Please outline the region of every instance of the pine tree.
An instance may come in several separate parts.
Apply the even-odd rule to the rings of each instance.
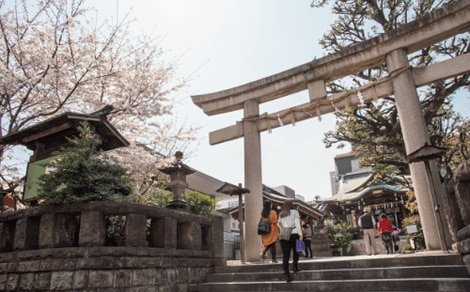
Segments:
[[[39,178],[39,196],[47,204],[74,203],[92,201],[103,201],[116,199],[119,196],[130,194],[132,189],[132,182],[125,169],[117,164],[107,161],[98,158],[99,148],[101,141],[86,122],[82,122],[78,128],[80,136],[69,139],[70,147],[62,147],[60,151],[53,154],[59,157],[47,166],[54,169],[54,171]]]

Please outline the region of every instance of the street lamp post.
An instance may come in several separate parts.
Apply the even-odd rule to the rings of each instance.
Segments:
[[[245,264],[245,246],[244,225],[244,221],[243,194],[249,193],[250,190],[241,187],[241,184],[238,186],[225,182],[220,188],[215,191],[233,196],[231,195],[238,195],[239,201],[238,205],[239,213],[239,218],[240,240],[240,254],[241,262]]]

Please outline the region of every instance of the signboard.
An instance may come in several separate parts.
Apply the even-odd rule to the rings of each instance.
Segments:
[[[28,165],[26,177],[26,183],[25,183],[23,199],[29,201],[37,199],[39,188],[38,180],[41,175],[51,172],[51,168],[46,166],[51,162],[59,157],[53,156],[48,158],[30,163]]]
[[[418,230],[417,231],[417,226],[415,225],[408,225],[407,227],[406,225],[406,230],[408,234],[416,233]]]

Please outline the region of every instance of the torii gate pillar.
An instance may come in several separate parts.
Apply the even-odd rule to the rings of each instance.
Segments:
[[[260,237],[257,233],[257,223],[263,206],[262,183],[262,172],[261,151],[260,132],[258,131],[257,120],[259,113],[259,103],[255,100],[244,101],[244,119],[243,123],[244,143],[244,156],[245,178],[245,188],[250,189],[250,194],[245,197],[245,241],[245,261],[250,262],[255,262],[260,260],[261,244]]]
[[[388,69],[391,75],[398,73],[392,82],[398,112],[407,155],[430,143],[428,131],[417,94],[411,69],[402,70],[409,66],[407,56],[407,52],[403,49],[398,49],[388,54],[386,58]],[[439,235],[443,236],[443,230],[438,230],[438,226],[436,226],[436,220],[444,220],[444,218],[434,218],[441,215],[435,212],[431,197],[432,193],[436,194],[440,194],[442,190],[437,177],[437,167],[435,163],[430,164],[433,175],[433,180],[435,185],[428,184],[425,167],[423,162],[410,163],[410,169],[421,222],[426,244],[428,250],[437,250],[441,248]],[[437,195],[438,204],[441,196]],[[448,234],[445,235],[450,238]]]

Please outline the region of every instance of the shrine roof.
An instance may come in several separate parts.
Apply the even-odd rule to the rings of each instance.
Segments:
[[[360,172],[347,174],[343,176],[340,182],[338,193],[335,195],[339,196],[344,195],[348,193],[353,192],[357,190],[373,180],[373,175],[369,172],[371,171],[366,171],[364,172]]]
[[[334,159],[342,158],[347,157],[352,157],[356,156],[357,158],[357,154],[353,151],[350,151],[346,153],[342,153],[335,156]]]
[[[247,193],[249,193],[249,190],[240,186],[237,186],[227,182],[225,182],[221,187],[216,190],[216,192],[219,192],[224,194],[233,195],[239,195]]]
[[[338,202],[355,201],[359,200],[368,194],[372,193],[377,190],[381,190],[385,192],[396,193],[402,193],[408,191],[400,186],[380,182],[374,183],[373,177],[371,173],[365,172],[363,173],[358,173],[354,176],[352,175],[347,175],[350,177],[346,177],[341,181],[339,190],[337,194],[331,197],[326,198],[322,199],[322,202]]]
[[[289,198],[285,196],[280,195],[264,191],[262,196],[274,202],[281,204],[285,202],[287,200],[291,200],[293,205],[299,212],[304,214],[313,218],[319,218],[323,216],[324,215],[322,211],[312,206],[301,200],[297,199]]]
[[[324,202],[329,201],[345,202],[348,201],[356,201],[362,198],[368,194],[372,193],[376,190],[380,190],[385,192],[396,193],[401,193],[406,192],[406,190],[402,188],[396,186],[384,184],[379,185],[369,186],[360,191],[347,193],[340,196],[335,196],[328,198],[323,199]]]
[[[103,115],[85,114],[69,112],[65,112],[57,116],[43,121],[14,133],[5,136],[0,139],[0,143],[5,144],[24,145],[30,149],[34,149],[34,145],[38,140],[42,140],[53,135],[58,135],[66,132],[69,134],[74,132],[78,133],[77,128],[79,123],[85,121],[92,125],[102,140],[102,150],[108,150],[129,145],[129,143],[107,119]]]
[[[301,200],[297,199],[289,198],[275,191],[271,192],[272,189],[268,187],[263,185],[263,199],[267,199],[278,204],[283,204],[287,200],[291,200],[293,205],[300,213],[313,218],[319,218],[323,216],[323,211],[318,208],[312,206]],[[237,206],[229,207],[218,209],[218,211],[227,214],[232,214],[238,212],[238,204]]]

